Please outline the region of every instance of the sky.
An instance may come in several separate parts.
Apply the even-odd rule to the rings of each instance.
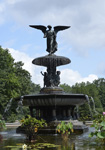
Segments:
[[[20,61],[24,62],[23,68],[29,71],[32,77],[32,81],[36,84],[43,86],[43,77],[40,72],[45,72],[47,68],[38,66],[32,64],[32,60],[38,57],[44,56],[48,54],[46,51],[46,40],[43,36],[43,33],[39,30],[34,29],[29,27],[29,25],[43,25],[45,26],[50,25],[54,26],[61,25],[72,26],[68,29],[60,32],[57,35],[58,51],[54,54],[67,57],[71,60],[71,63],[63,66],[57,67],[57,70],[62,71],[60,76],[61,80],[61,84],[65,83],[71,86],[78,82],[78,83],[83,82],[87,82],[87,81],[91,82],[96,79],[100,78],[104,78],[105,74],[105,0],[51,0],[53,1],[47,0],[0,0],[0,45],[4,48],[8,48],[15,61]]]

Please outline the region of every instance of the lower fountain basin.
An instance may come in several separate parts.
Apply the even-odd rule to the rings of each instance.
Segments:
[[[37,119],[41,119],[41,118],[45,120],[49,123],[49,122],[57,120],[67,120],[74,119],[72,120],[78,119],[79,116],[78,111],[78,106],[82,105],[83,104],[89,100],[87,95],[81,94],[72,94],[66,93],[61,89],[63,88],[57,87],[45,87],[41,89],[39,94],[31,95],[26,95],[22,96],[19,102],[19,106],[21,103],[21,106],[27,106],[29,107],[31,116],[37,118]],[[19,100],[18,98],[17,100]]]
[[[88,102],[88,96],[83,94],[69,94],[63,93],[65,94],[41,94],[31,95],[27,95],[23,96],[23,105],[28,106],[63,106],[74,105],[72,106],[80,105],[84,104],[87,100]]]

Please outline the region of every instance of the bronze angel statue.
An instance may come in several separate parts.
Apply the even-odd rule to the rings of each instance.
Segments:
[[[47,38],[47,47],[46,51],[50,52],[49,53],[49,54],[53,54],[56,50],[57,52],[57,45],[58,45],[56,41],[57,33],[62,30],[64,30],[70,28],[70,26],[55,26],[53,30],[52,31],[52,26],[50,25],[46,26],[48,27],[41,25],[30,25],[30,27],[35,28],[41,30],[44,34],[44,38]]]

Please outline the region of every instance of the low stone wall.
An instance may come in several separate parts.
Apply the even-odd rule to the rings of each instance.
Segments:
[[[9,128],[16,128],[20,126],[21,125],[19,121],[17,120],[13,123],[6,123],[6,127]]]
[[[93,124],[93,121],[85,121],[85,125],[90,126]]]

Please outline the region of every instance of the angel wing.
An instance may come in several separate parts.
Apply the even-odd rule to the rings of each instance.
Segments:
[[[42,25],[29,25],[30,27],[35,28],[40,30],[45,34],[47,27],[46,27]]]
[[[71,27],[72,26],[55,26],[54,29],[55,33],[59,32],[59,31],[67,29]]]

